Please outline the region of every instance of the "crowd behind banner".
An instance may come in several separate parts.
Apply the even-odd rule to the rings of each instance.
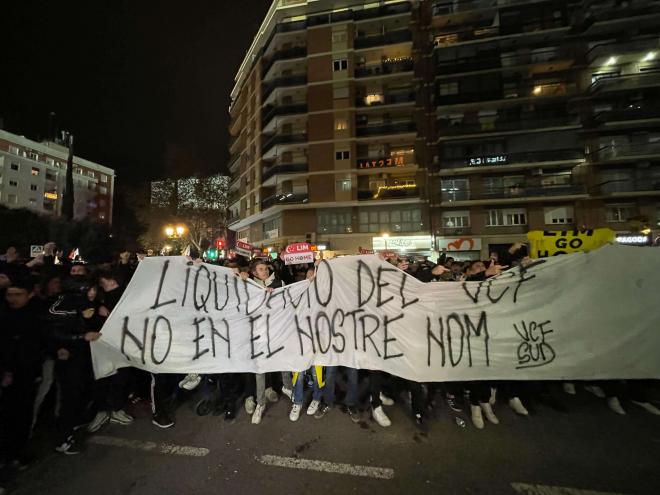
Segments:
[[[639,407],[657,416],[660,412],[646,393],[655,391],[658,383],[648,380],[609,380],[597,382],[557,383],[542,381],[486,381],[418,383],[379,371],[332,366],[267,373],[225,373],[208,375],[151,373],[131,367],[121,368],[114,374],[95,381],[89,344],[99,339],[104,323],[119,302],[141,259],[127,251],[104,263],[93,266],[55,257],[56,247],[49,242],[43,254],[30,261],[17,245],[8,246],[0,261],[0,405],[1,473],[4,478],[12,478],[16,471],[29,466],[32,432],[56,418],[57,432],[50,432],[55,450],[65,455],[79,454],[81,441],[110,423],[129,427],[136,418],[148,417],[156,428],[173,428],[176,409],[183,401],[192,400],[199,415],[223,416],[226,421],[241,420],[238,409],[244,409],[251,424],[261,424],[267,405],[282,399],[290,402],[289,419],[296,422],[303,414],[319,419],[340,409],[355,423],[371,418],[383,428],[392,425],[385,408],[401,405],[420,428],[428,428],[428,421],[443,407],[458,418],[465,413],[477,429],[500,422],[495,412],[495,402],[502,402],[523,417],[543,406],[566,412],[566,397],[584,389],[603,399],[613,412],[624,416],[626,407]],[[488,261],[461,262],[445,255],[435,261],[394,256],[386,261],[423,283],[455,283],[467,281],[484,281],[514,267],[532,264],[523,245],[515,244],[506,252],[492,253]],[[231,269],[236,280],[250,280],[269,291],[316,276],[315,265],[286,265],[279,259],[249,260],[239,257],[233,260],[219,260],[215,263]]]

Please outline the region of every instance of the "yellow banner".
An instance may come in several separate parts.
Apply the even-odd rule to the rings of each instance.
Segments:
[[[558,231],[530,231],[527,235],[530,245],[530,256],[534,258],[540,258],[576,252],[584,252],[599,248],[604,245],[615,241],[615,232],[610,229],[604,228],[599,229]]]

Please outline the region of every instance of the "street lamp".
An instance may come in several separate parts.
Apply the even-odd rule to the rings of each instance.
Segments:
[[[176,232],[178,237],[182,237],[185,232],[185,227],[180,225],[176,227]]]
[[[168,238],[179,238],[183,236],[185,232],[185,226],[181,225],[177,225],[176,227],[172,226],[166,226],[164,230],[165,233]]]
[[[171,237],[170,238],[174,236],[175,229],[172,227],[169,226],[165,228],[165,235],[166,233],[167,237]]]

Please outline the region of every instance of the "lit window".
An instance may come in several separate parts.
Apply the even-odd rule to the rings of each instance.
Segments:
[[[335,159],[338,160],[348,160],[350,157],[350,152],[348,151],[337,151],[335,155]]]
[[[344,179],[342,180],[337,180],[336,183],[336,191],[341,192],[350,192],[351,190],[351,180],[349,179]]]
[[[38,176],[40,172],[40,169],[36,167],[32,167],[31,170],[31,175],[34,176]]]
[[[348,123],[347,119],[343,118],[339,118],[335,119],[335,130],[347,130],[348,128]]]
[[[368,94],[365,99],[365,103],[368,105],[381,104],[384,102],[384,98],[383,94]]]
[[[442,224],[444,228],[464,228],[470,226],[470,215],[468,210],[462,210],[460,211],[444,211],[442,214]]]

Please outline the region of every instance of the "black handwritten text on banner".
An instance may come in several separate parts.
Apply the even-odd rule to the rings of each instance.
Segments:
[[[592,253],[567,255],[539,261],[525,270],[516,268],[484,282],[449,282],[424,284],[372,255],[346,257],[321,262],[314,282],[304,281],[271,292],[237,277],[229,269],[203,264],[190,264],[182,257],[149,258],[142,262],[123,297],[102,329],[102,338],[91,346],[96,376],[107,376],[120,367],[132,366],[159,373],[199,373],[293,371],[305,370],[314,364],[381,370],[417,381],[528,379],[660,378],[660,345],[658,292],[654,278],[660,269],[660,249],[608,246]]]

